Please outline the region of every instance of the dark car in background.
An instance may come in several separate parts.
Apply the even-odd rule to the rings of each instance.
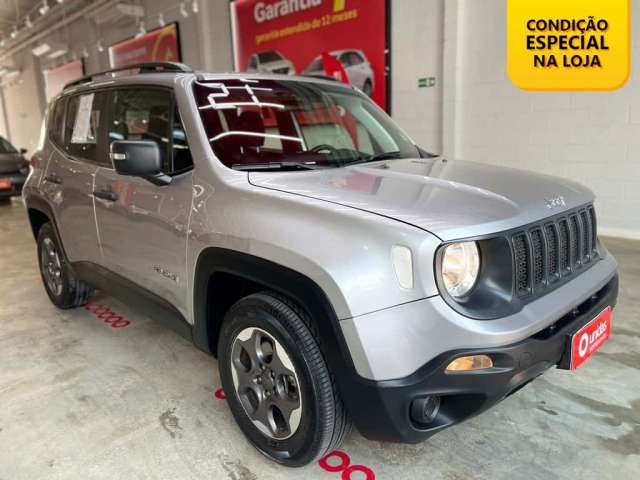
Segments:
[[[4,138],[0,136],[0,201],[4,201],[9,199],[13,196],[17,196],[21,194],[23,185],[25,183],[29,169],[29,165],[24,155],[27,151],[24,149],[17,150],[11,143]]]

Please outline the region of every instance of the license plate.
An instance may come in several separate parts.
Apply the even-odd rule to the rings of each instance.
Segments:
[[[2,179],[1,181],[0,179],[0,189],[10,189],[12,188],[12,184],[11,180]]]
[[[591,356],[594,352],[598,350],[601,346],[610,336],[611,332],[612,309],[610,306],[605,309],[595,318],[577,332],[571,336],[571,360],[570,369],[575,370]]]

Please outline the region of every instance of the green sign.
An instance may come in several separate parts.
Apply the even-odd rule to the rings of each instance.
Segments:
[[[428,88],[435,87],[436,83],[436,78],[434,77],[424,77],[418,79],[418,87],[421,88]]]

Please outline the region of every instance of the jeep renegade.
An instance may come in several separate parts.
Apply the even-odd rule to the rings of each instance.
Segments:
[[[490,408],[550,368],[574,369],[608,338],[618,289],[617,264],[598,238],[592,191],[572,181],[489,165],[450,160],[424,152],[365,95],[353,87],[325,79],[258,74],[201,74],[181,64],[159,63],[127,67],[127,75],[97,74],[69,84],[49,106],[41,144],[34,156],[23,194],[37,247],[41,275],[48,296],[59,309],[83,306],[96,288],[131,303],[217,357],[222,385],[237,423],[250,442],[266,456],[289,467],[308,464],[339,445],[353,423],[366,438],[386,441],[417,442]]]

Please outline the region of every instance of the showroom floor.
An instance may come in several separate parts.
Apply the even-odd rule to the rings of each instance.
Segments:
[[[0,294],[5,305],[0,309],[0,480],[39,479],[266,479],[341,479],[341,473],[329,473],[316,464],[297,470],[284,469],[266,460],[243,439],[224,402],[214,394],[219,385],[216,360],[144,316],[111,298],[98,296],[92,302],[107,307],[61,311],[53,307],[41,286],[33,242],[21,202],[16,199],[9,205],[0,205]],[[614,336],[599,353],[575,374],[554,370],[483,415],[418,445],[397,445],[366,441],[354,431],[343,446],[352,463],[369,467],[378,479],[555,479],[640,479],[640,242],[610,240],[606,242],[621,264],[621,299],[614,315]],[[124,319],[115,329],[97,317],[108,308]],[[353,473],[352,479],[366,478],[360,473]]]

